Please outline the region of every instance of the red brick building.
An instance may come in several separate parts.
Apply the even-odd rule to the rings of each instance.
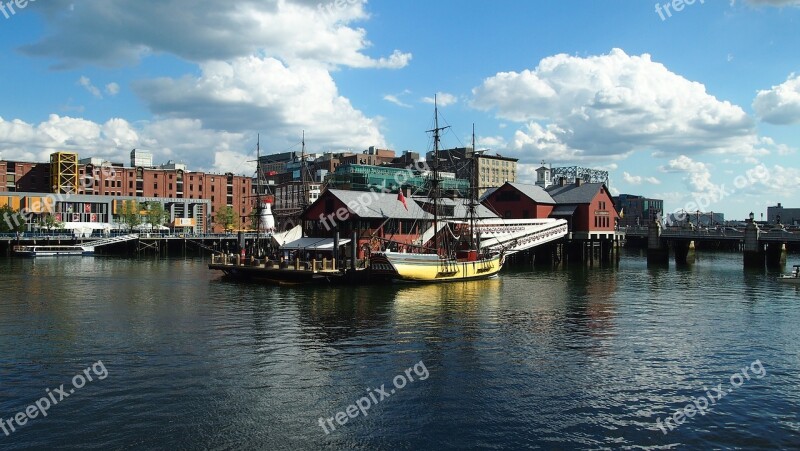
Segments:
[[[214,174],[199,172],[190,172],[182,169],[134,168],[108,164],[99,165],[89,164],[79,164],[77,194],[142,197],[150,198],[199,199],[210,199],[211,205],[208,221],[210,231],[223,232],[223,227],[215,224],[215,217],[218,210],[231,205],[244,225],[256,204],[253,189],[253,180],[249,177],[230,174]],[[0,187],[0,192],[22,192],[49,193],[53,192],[50,183],[50,163],[0,161],[0,179],[4,182]]]

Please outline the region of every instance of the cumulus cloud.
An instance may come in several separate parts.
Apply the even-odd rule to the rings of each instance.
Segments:
[[[455,95],[443,92],[438,92],[435,97],[423,97],[422,100],[425,103],[432,104],[437,103],[439,107],[445,107],[457,103],[458,99]]]
[[[609,54],[584,58],[562,54],[544,58],[536,68],[519,72],[502,72],[488,78],[479,86],[473,89],[472,105],[477,109],[496,112],[498,118],[524,124],[515,134],[513,148],[522,158],[590,162],[598,160],[621,159],[637,150],[656,150],[665,155],[674,155],[707,152],[720,153],[759,154],[765,152],[755,132],[754,122],[740,107],[709,95],[702,84],[688,80],[651,59],[650,55],[630,56],[620,49],[613,49]]]
[[[131,148],[144,148],[153,149],[156,162],[171,160],[187,162],[192,170],[201,170],[215,172],[225,172],[250,173],[254,171],[252,147],[252,137],[237,134],[204,129],[200,121],[185,119],[170,119],[132,124],[123,119],[115,118],[101,124],[79,118],[51,115],[47,120],[38,124],[31,124],[19,120],[9,121],[0,118],[0,146],[3,150],[3,159],[29,161],[47,161],[50,154],[56,151],[75,151],[82,157],[95,156],[118,162],[126,162]]]
[[[369,18],[362,1],[330,2],[334,7],[326,8],[316,1],[296,0],[243,0],[223,5],[201,5],[191,0],[164,0],[156,3],[121,0],[51,0],[38,3],[36,11],[42,13],[52,32],[37,42],[22,47],[22,51],[29,55],[54,58],[59,68],[69,68],[85,64],[116,66],[134,64],[147,55],[158,53],[172,54],[189,61],[229,60],[256,54],[272,56],[288,61],[313,61],[335,66],[363,68],[402,68],[410,62],[412,55],[396,50],[391,55],[375,58],[364,53],[371,46],[364,29],[351,27],[351,23]]]
[[[267,140],[284,143],[296,142],[303,129],[309,133],[309,143],[345,148],[356,146],[381,146],[385,144],[377,119],[368,118],[353,107],[348,99],[339,95],[335,83],[327,70],[316,65],[298,63],[291,67],[274,58],[253,57],[235,58],[232,62],[208,62],[200,65],[201,73],[198,77],[188,76],[179,79],[167,78],[135,82],[133,88],[153,112],[164,117],[200,120],[204,127],[235,132],[242,132],[255,129],[265,134]]]
[[[785,82],[768,90],[762,90],[758,92],[756,97],[753,102],[753,108],[760,119],[765,122],[780,125],[795,124],[800,123],[800,74],[791,74]]]

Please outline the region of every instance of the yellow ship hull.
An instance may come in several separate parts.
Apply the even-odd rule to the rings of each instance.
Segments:
[[[488,278],[496,275],[502,268],[505,258],[501,255],[470,261],[461,261],[454,259],[443,259],[434,255],[418,254],[411,254],[388,252],[374,255],[371,259],[370,267],[373,271],[386,274],[397,280],[411,282],[425,283],[455,281],[463,281]]]

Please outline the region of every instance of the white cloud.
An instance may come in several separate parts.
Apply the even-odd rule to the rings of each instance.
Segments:
[[[435,97],[426,97],[422,98],[423,103],[433,104],[435,100],[439,107],[445,107],[457,103],[458,99],[455,95],[447,93],[442,92],[438,92]]]
[[[756,97],[753,102],[753,107],[760,119],[765,122],[781,125],[800,123],[800,74],[791,74],[785,82],[768,90],[762,90],[758,92]]]
[[[711,182],[711,173],[709,167],[703,162],[696,161],[686,155],[682,155],[677,158],[669,161],[667,165],[661,167],[661,171],[675,173],[683,173],[687,175],[686,179],[689,183],[689,187],[695,192],[717,192],[717,186]]]
[[[476,147],[479,149],[487,148],[496,150],[499,149],[505,149],[507,146],[506,140],[501,136],[481,136],[476,141]]]
[[[222,173],[229,171],[246,174],[253,173],[252,137],[234,133],[220,132],[204,129],[200,121],[185,119],[170,119],[132,124],[122,119],[111,119],[101,124],[83,119],[52,115],[46,121],[38,124],[30,124],[19,120],[9,121],[0,118],[0,146],[3,150],[3,158],[12,160],[33,161],[48,161],[51,152],[68,150],[78,152],[81,157],[96,156],[123,163],[127,162],[130,150],[134,148],[145,148],[153,150],[156,164],[172,160],[186,162],[192,170],[202,170]]]
[[[118,84],[114,82],[110,83],[105,86],[105,91],[108,95],[112,96],[116,96],[119,92],[120,88]]]
[[[364,1],[329,2],[336,7],[327,8],[315,0],[242,0],[223,6],[200,6],[194,0],[164,0],[155,4],[122,0],[84,0],[70,9],[74,0],[52,0],[38,3],[36,11],[41,13],[53,31],[38,42],[21,48],[28,55],[54,58],[61,69],[87,64],[110,66],[134,64],[147,55],[158,53],[173,54],[185,60],[200,62],[216,60],[229,60],[250,55],[274,56],[290,63],[297,61],[313,61],[333,66],[346,66],[360,68],[399,68],[407,66],[413,55],[396,50],[391,55],[375,58],[364,53],[371,46],[364,29],[351,27],[351,23],[368,19]]]
[[[702,84],[688,80],[670,71],[663,65],[651,60],[650,55],[630,56],[620,49],[614,49],[609,54],[584,58],[562,54],[544,58],[535,69],[518,72],[502,72],[488,78],[479,86],[473,89],[473,106],[483,111],[495,111],[498,118],[526,124],[515,133],[513,147],[522,158],[588,162],[611,159],[621,159],[638,150],[658,151],[664,154],[675,155],[706,152],[714,153],[761,154],[767,150],[760,146],[753,120],[738,106],[711,96]]]
[[[83,87],[91,94],[95,97],[101,99],[103,98],[102,93],[101,95],[100,89],[93,85],[90,79],[84,75],[79,78],[78,84]]]
[[[800,0],[746,0],[748,4],[756,6],[772,6],[776,7],[795,6],[800,6]]]
[[[623,180],[627,183],[633,185],[640,185],[645,182],[652,185],[656,185],[661,184],[660,180],[654,177],[650,177],[636,176],[632,175],[627,172],[623,172]]]
[[[310,144],[347,148],[355,146],[382,146],[386,143],[379,129],[378,119],[369,118],[353,107],[348,99],[339,95],[336,85],[328,71],[316,65],[298,63],[290,67],[275,58],[246,57],[227,62],[208,62],[200,65],[201,73],[198,77],[188,76],[178,79],[164,78],[134,83],[133,88],[155,114],[164,117],[199,120],[205,128],[235,132],[259,130],[266,139],[282,146],[297,141],[304,129]]]
[[[387,101],[401,107],[406,108],[411,108],[411,105],[405,103],[399,98],[402,94],[398,95],[392,94],[386,94],[388,95],[384,95],[383,100]]]

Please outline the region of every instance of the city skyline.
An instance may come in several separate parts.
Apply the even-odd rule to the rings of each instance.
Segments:
[[[790,52],[800,41],[795,32],[800,13],[796,1],[675,2],[633,5],[623,8],[588,2],[551,4],[437,3],[270,1],[242,1],[228,8],[201,8],[182,0],[161,1],[157,7],[125,2],[27,2],[12,13],[0,11],[4,64],[0,70],[0,91],[6,100],[0,108],[0,151],[6,160],[45,161],[51,151],[71,151],[122,162],[133,147],[153,151],[156,165],[174,159],[198,171],[253,173],[256,137],[260,133],[263,154],[297,149],[304,130],[309,152],[356,151],[373,146],[426,153],[435,95],[445,124],[452,127],[442,141],[445,147],[469,146],[474,122],[478,146],[520,160],[518,181],[532,184],[541,161],[557,166],[587,166],[610,171],[612,191],[664,199],[667,213],[708,202],[707,210],[726,212],[726,217],[743,218],[749,211],[764,212],[769,204],[800,205],[796,153],[800,145],[800,80],[797,57]]]

